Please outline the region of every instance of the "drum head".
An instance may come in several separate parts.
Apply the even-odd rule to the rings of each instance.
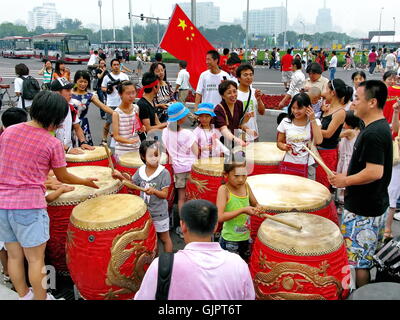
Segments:
[[[147,206],[141,198],[136,196],[124,194],[120,194],[116,195],[103,196],[93,199],[88,200],[75,207],[71,216],[71,223],[76,227],[82,230],[95,231],[112,230],[127,225],[136,221],[143,217],[147,210]]]
[[[354,292],[347,300],[359,300],[357,301],[366,300],[376,300],[374,301],[383,300],[400,300],[400,283],[395,283],[384,282],[382,283],[376,283],[367,285],[362,287]]]
[[[262,142],[258,143],[250,144],[244,151],[246,154],[246,158],[248,162],[252,162],[258,165],[279,165],[279,163],[283,161],[285,156],[285,152],[280,150],[275,143]]]
[[[332,199],[332,195],[326,187],[314,181],[305,178],[289,175],[272,174],[268,175],[262,175],[250,177],[247,180],[259,204],[268,212],[275,212],[279,213],[288,212],[305,212],[316,211],[329,205]]]
[[[89,187],[78,185],[72,185],[75,189],[74,191],[62,194],[57,200],[49,204],[49,206],[56,206],[75,205],[80,203],[90,198],[97,197],[97,196],[115,194],[119,192],[122,187],[122,183],[118,180],[114,180],[111,175],[112,173],[111,169],[106,167],[92,166],[84,166],[78,167],[67,168],[67,171],[72,174],[81,178],[96,178],[99,180],[94,182],[100,189],[94,189]],[[55,191],[49,191],[50,194]]]
[[[140,153],[138,152],[129,152],[119,157],[119,164],[124,167],[129,168],[139,168],[144,165],[144,164],[140,157]],[[163,153],[161,157],[161,164],[165,165],[166,164],[168,163],[168,157],[166,153]]]
[[[224,176],[223,175],[224,167],[224,158],[203,158],[205,159],[200,159],[192,166],[192,170],[197,173],[209,176],[220,177]]]
[[[258,235],[258,239],[266,246],[275,251],[294,256],[319,256],[329,254],[338,250],[343,244],[343,238],[340,230],[336,224],[329,220],[321,217],[304,213],[285,213],[274,216],[284,221],[300,225],[303,229],[300,231],[285,225],[268,219],[264,221],[259,230]]]
[[[107,159],[107,155],[106,151],[104,147],[95,147],[95,150],[83,150],[84,154],[77,155],[67,154],[66,155],[66,161],[72,163],[88,162],[93,161],[97,161]]]

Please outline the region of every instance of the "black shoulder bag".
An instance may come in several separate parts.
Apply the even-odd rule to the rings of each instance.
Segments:
[[[173,268],[174,254],[172,253],[162,253],[159,257],[158,271],[157,290],[156,294],[155,299],[161,301],[167,301],[168,299],[172,273]]]

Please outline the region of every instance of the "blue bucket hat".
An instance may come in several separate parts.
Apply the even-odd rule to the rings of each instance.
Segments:
[[[196,115],[207,114],[213,117],[216,117],[216,115],[214,112],[214,105],[210,103],[201,103],[198,107],[198,111],[194,113]]]
[[[190,112],[182,103],[173,103],[168,109],[168,122],[176,122],[186,117]]]

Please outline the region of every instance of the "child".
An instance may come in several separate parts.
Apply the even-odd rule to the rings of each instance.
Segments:
[[[322,93],[320,89],[316,87],[311,87],[308,93],[309,97],[311,101],[311,105],[314,111],[316,118],[318,118],[320,117],[322,113],[322,109],[323,103]]]
[[[45,90],[35,96],[30,111],[32,121],[11,126],[0,136],[0,241],[5,242],[9,257],[8,270],[13,284],[21,300],[54,300],[55,298],[46,292],[43,282],[45,276],[42,272],[45,265],[44,260],[45,247],[49,237],[49,218],[46,211],[45,190],[44,183],[48,177],[48,173],[52,168],[59,182],[71,184],[79,184],[94,188],[98,188],[95,183],[96,179],[82,179],[69,174],[66,169],[65,154],[63,147],[59,140],[49,134],[62,124],[67,114],[69,107],[67,101],[60,95]],[[29,278],[32,288],[28,287],[25,279],[24,258],[28,260]]]
[[[138,151],[140,147],[140,140],[138,132],[142,127],[138,118],[139,108],[136,104],[134,104],[136,96],[136,87],[131,81],[124,81],[118,87],[118,91],[122,101],[120,106],[114,111],[112,124],[113,128],[113,137],[116,141],[115,152],[116,157],[119,157],[128,152]]]
[[[217,194],[218,222],[223,223],[223,227],[220,239],[220,244],[223,250],[238,254],[247,262],[250,256],[250,215],[257,215],[257,210],[258,204],[249,185],[246,183],[247,179],[247,173],[246,162],[241,153],[233,154],[232,161],[224,164],[224,176],[226,184],[220,187]]]
[[[339,160],[337,168],[337,173],[347,174],[349,166],[352,156],[355,143],[360,132],[361,120],[354,115],[354,111],[347,111],[345,120],[344,129],[340,136],[341,140],[339,144]],[[339,189],[338,199],[340,203],[344,203],[344,189]]]
[[[196,136],[200,154],[200,158],[222,157],[225,152],[229,157],[229,150],[220,142],[221,134],[219,130],[212,124],[212,118],[216,116],[214,112],[214,105],[207,103],[203,103],[199,105],[198,110],[194,115],[197,115],[200,123],[198,127],[192,132]]]
[[[164,252],[173,252],[173,245],[169,233],[169,227],[168,204],[167,200],[169,188],[171,181],[169,173],[160,163],[161,155],[161,151],[159,145],[156,141],[143,141],[139,151],[141,159],[145,165],[140,168],[135,174],[132,179],[133,183],[138,186],[144,188],[147,192],[141,192],[141,196],[147,205],[153,221],[158,236],[163,244]],[[112,176],[123,181],[124,177],[117,170]]]
[[[190,112],[182,103],[175,103],[168,108],[168,127],[163,130],[162,135],[162,140],[165,147],[170,158],[174,172],[175,186],[178,191],[178,205],[179,213],[185,202],[185,192],[186,184],[190,174],[192,166],[198,157],[199,153],[199,148],[196,142],[196,137],[192,131],[182,128]],[[177,232],[181,238],[183,236],[180,231],[180,227],[177,227]]]

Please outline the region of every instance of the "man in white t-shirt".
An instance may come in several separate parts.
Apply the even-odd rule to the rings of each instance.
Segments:
[[[206,63],[208,67],[208,70],[202,73],[199,80],[198,85],[196,92],[195,105],[195,111],[197,111],[199,104],[203,102],[206,103],[211,103],[215,106],[219,104],[222,100],[218,90],[220,83],[224,81],[229,79],[229,74],[219,69],[219,64],[220,56],[218,52],[214,50],[212,50],[207,53],[206,58]]]
[[[337,71],[338,60],[336,55],[336,51],[332,51],[332,57],[329,63],[330,63],[329,65],[330,77],[330,81],[333,81],[335,79],[336,69]]]
[[[121,72],[120,67],[120,63],[118,59],[112,59],[111,64],[112,72],[107,74],[104,78],[102,84],[102,91],[107,93],[107,106],[114,110],[119,107],[121,103],[121,99],[116,87],[117,87],[117,84],[113,85],[112,84],[118,81],[122,82],[125,81],[129,81],[129,77],[125,73]],[[107,143],[108,136],[110,127],[112,123],[112,114],[106,114],[106,121],[103,132],[103,138],[102,143]]]
[[[240,65],[237,71],[237,78],[239,82],[238,93],[238,100],[242,101],[245,113],[251,113],[253,117],[247,122],[247,127],[257,133],[257,136],[254,137],[248,134],[245,141],[251,142],[256,141],[259,137],[259,132],[257,122],[257,114],[264,115],[266,109],[264,104],[262,100],[262,94],[260,90],[256,90],[251,87],[254,81],[254,69],[250,64]]]
[[[175,91],[178,95],[178,101],[184,103],[185,105],[187,97],[189,93],[190,87],[190,75],[188,71],[186,70],[187,66],[187,62],[185,61],[180,61],[179,64],[180,69],[176,82],[176,87]]]
[[[24,104],[23,101],[23,97],[22,99],[23,91],[23,85],[24,79],[28,78],[29,76],[29,68],[24,64],[19,64],[15,66],[15,71],[18,77],[14,79],[14,90],[17,97],[19,97],[17,107],[22,109],[24,107],[27,109],[31,107],[32,103],[32,100],[24,100]]]
[[[384,71],[393,71],[395,69],[396,63],[396,57],[394,53],[394,49],[390,49],[390,53],[386,56],[386,70]]]

